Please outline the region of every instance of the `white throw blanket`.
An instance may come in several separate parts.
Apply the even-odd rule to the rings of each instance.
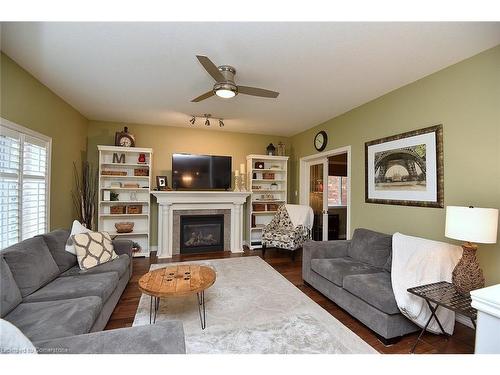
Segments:
[[[451,282],[452,272],[462,254],[462,249],[458,246],[436,241],[394,233],[392,243],[392,267],[391,276],[393,290],[397,304],[402,313],[420,327],[424,327],[431,314],[425,300],[407,292],[408,288],[441,281]],[[455,313],[447,309],[440,307],[436,313],[445,331],[450,334],[454,333]],[[427,329],[434,333],[442,333],[434,318]]]
[[[298,225],[302,225],[310,229],[311,229],[313,225],[314,215],[312,208],[306,205],[284,204],[287,211],[291,221],[294,227],[297,227]]]

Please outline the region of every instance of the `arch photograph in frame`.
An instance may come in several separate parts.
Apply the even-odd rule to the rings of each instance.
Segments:
[[[444,204],[443,193],[443,158],[442,125],[434,126],[372,141],[365,143],[365,202],[370,203],[442,208]]]

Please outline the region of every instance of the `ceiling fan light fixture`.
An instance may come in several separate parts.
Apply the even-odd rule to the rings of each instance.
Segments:
[[[219,97],[226,99],[228,99],[234,97],[237,93],[237,86],[230,82],[225,82],[221,83],[216,83],[214,86],[213,90],[215,94]]]
[[[236,94],[234,91],[226,89],[219,89],[215,91],[215,94],[220,97],[226,99],[234,97]]]

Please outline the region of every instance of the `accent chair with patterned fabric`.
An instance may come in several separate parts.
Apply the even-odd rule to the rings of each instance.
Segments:
[[[291,251],[293,261],[295,258],[295,251],[302,247],[303,243],[310,239],[313,220],[313,212],[310,206],[304,205],[300,205],[283,204],[279,208],[276,214],[268,225],[263,228],[262,237],[262,256],[265,256],[266,247],[272,247]]]

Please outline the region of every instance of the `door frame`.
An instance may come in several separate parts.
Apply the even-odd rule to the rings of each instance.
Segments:
[[[352,178],[351,171],[351,145],[342,147],[302,157],[299,160],[299,203],[305,205],[309,205],[308,197],[309,175],[309,169],[305,167],[308,164],[315,161],[320,162],[321,159],[327,158],[335,155],[347,153],[347,175],[348,179],[347,188],[347,212],[346,235],[348,241],[351,237],[351,182]]]

